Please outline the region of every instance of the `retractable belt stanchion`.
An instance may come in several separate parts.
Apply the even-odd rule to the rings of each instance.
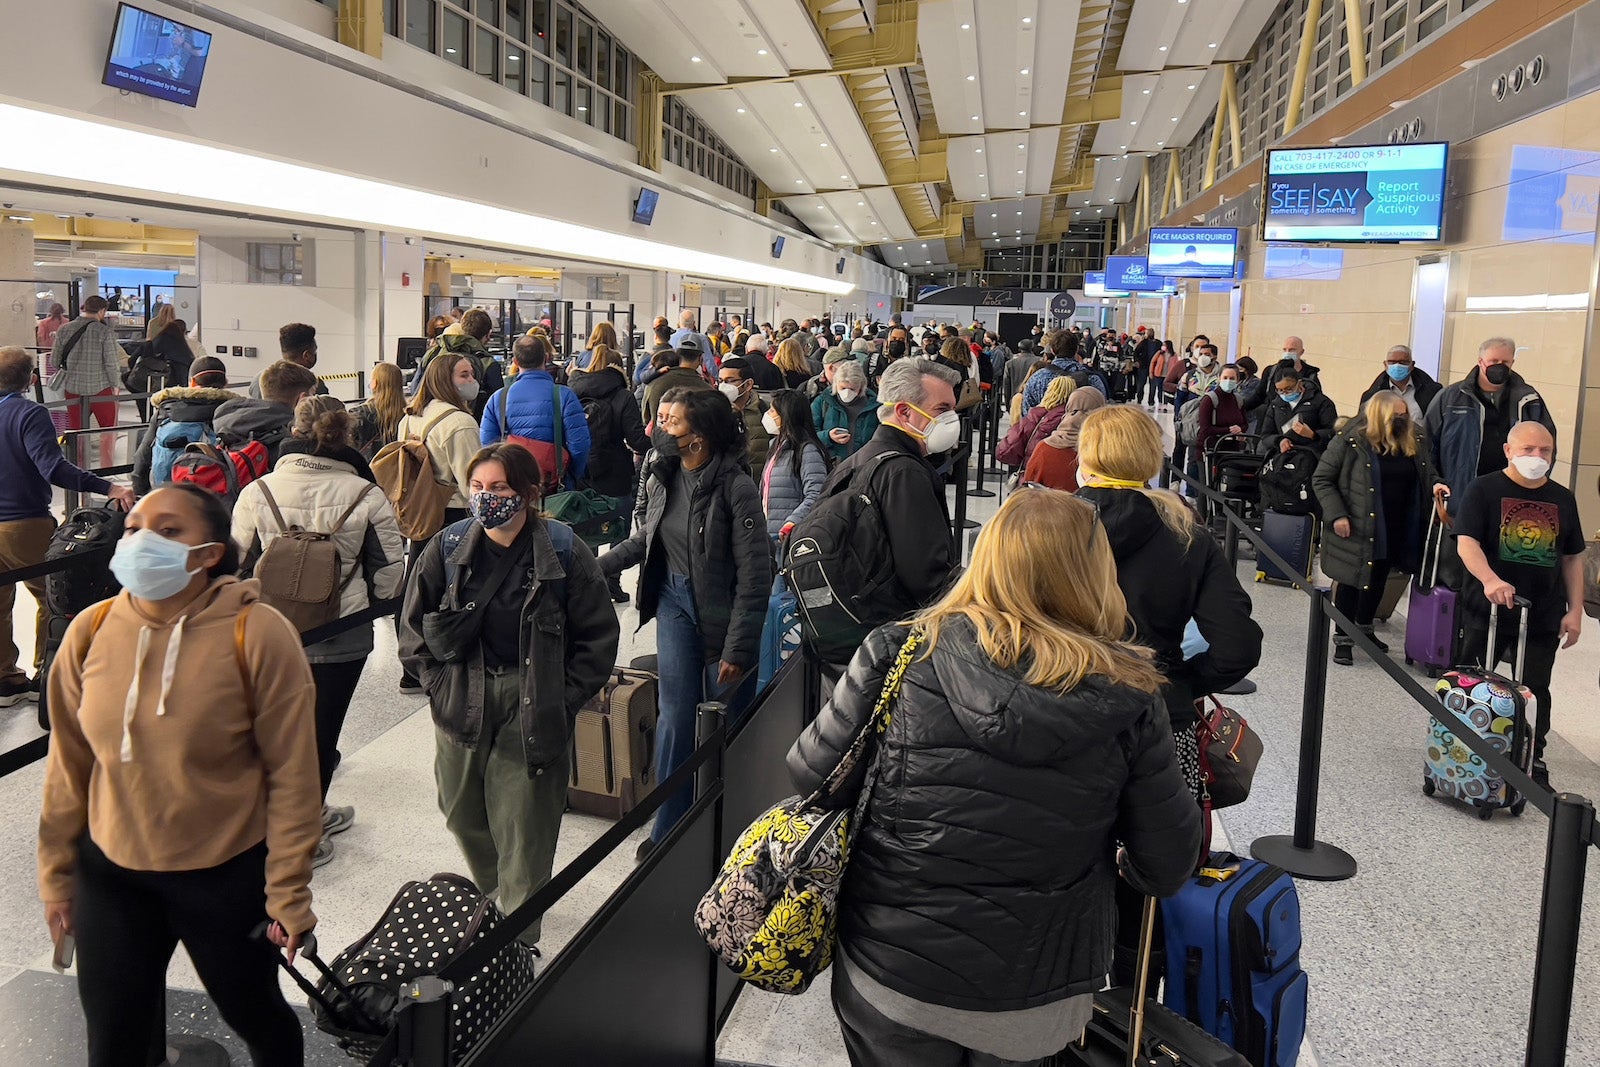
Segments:
[[[1256,839],[1250,850],[1255,858],[1278,866],[1296,877],[1329,881],[1352,878],[1358,869],[1355,859],[1343,850],[1315,839],[1331,623],[1327,610],[1327,592],[1317,591],[1308,598],[1310,604],[1302,717],[1302,727],[1294,831],[1293,836],[1269,836]]]
[[[974,471],[973,487],[967,493],[968,497],[983,498],[994,498],[994,492],[983,488],[986,471],[986,445],[992,448],[992,442],[989,438],[988,398],[986,395],[984,400],[974,411],[972,421],[976,426],[977,445],[972,464]]]
[[[1560,1067],[1565,1064],[1572,1008],[1587,862],[1595,825],[1595,810],[1592,802],[1576,794],[1556,793],[1551,814],[1537,944],[1525,1067]]]

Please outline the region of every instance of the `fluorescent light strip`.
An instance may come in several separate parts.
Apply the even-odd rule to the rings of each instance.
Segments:
[[[856,284],[597,229],[444,195],[425,192],[120,127],[0,103],[0,128],[8,132],[0,142],[0,170],[174,198],[176,207],[193,198],[229,207],[384,230],[414,233],[620,265],[683,272],[736,281],[774,285],[841,296],[854,291]],[[161,159],[161,167],[128,169],[125,159]],[[56,146],[50,153],[29,152],[26,147],[33,137]]]

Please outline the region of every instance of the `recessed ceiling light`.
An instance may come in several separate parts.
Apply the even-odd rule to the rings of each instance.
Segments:
[[[1024,214],[1020,210],[1016,212],[1016,216],[1020,217]]]
[[[849,180],[849,176],[847,175],[842,175],[840,176],[841,180],[847,181]]]
[[[1123,146],[1119,146],[1120,150],[1121,150],[1125,151],[1127,147],[1126,145],[1121,145]]]
[[[998,231],[993,231],[995,232],[992,232],[991,236],[996,237],[998,237]]]
[[[1137,120],[1130,120],[1130,125],[1133,126],[1137,126],[1138,124]]]
[[[981,179],[986,177],[985,173],[981,173],[977,176]]]
[[[1019,229],[1014,231],[1017,234],[1021,234],[1022,230]]]
[[[514,53],[512,53],[507,55],[508,62],[520,62],[520,56]]]
[[[1121,181],[1123,177],[1119,176],[1118,176],[1114,179],[1117,181]]]
[[[1158,141],[1157,144],[1158,146],[1162,146],[1164,145],[1164,141]]]
[[[1103,208],[1096,208],[1096,212],[1098,213],[1102,213],[1103,212]]]
[[[980,121],[980,116],[975,115],[971,117],[971,121]]]
[[[1025,17],[1021,19],[1023,24],[1031,24],[1033,18],[1029,17]]]
[[[691,63],[698,63],[702,62],[701,57],[697,56],[691,56]]]
[[[981,146],[975,149],[975,154],[981,154],[985,151]]]
[[[746,109],[741,107],[736,109],[736,113],[742,114],[746,113]]]
[[[1018,149],[1025,149],[1026,145],[1021,143],[1020,142],[1017,146]]]
[[[771,147],[768,152],[774,153],[778,153],[778,147]]]
[[[801,101],[796,101],[793,106],[797,108],[802,108],[805,104]]]
[[[447,47],[446,50],[447,54],[451,54],[452,55],[457,53],[457,49],[451,47]]]
[[[1028,76],[1030,73],[1030,68],[1022,68],[1019,73],[1024,76]]]
[[[1150,89],[1145,89],[1141,91],[1144,95],[1148,95],[1152,92],[1151,91]]]
[[[1025,170],[1021,169],[1020,169],[1016,172],[1020,175],[1025,173]]]
[[[1187,90],[1192,90],[1196,89],[1196,84],[1191,84],[1187,86]]]
[[[864,200],[862,201],[858,201],[858,206],[864,206],[865,204]]]
[[[768,51],[765,49],[758,49],[757,54],[760,56],[764,56],[768,54]]]
[[[1025,111],[1019,111],[1019,116],[1021,117],[1025,117],[1027,116],[1027,112]]]
[[[972,74],[966,75],[966,80],[970,82],[976,80],[976,76]]]
[[[1179,118],[1175,116],[1170,120],[1173,122],[1178,122]]]
[[[1169,50],[1167,46],[1159,46],[1157,50],[1164,53]]]
[[[804,182],[803,179],[796,179],[794,184],[802,184],[803,186]]]
[[[587,106],[580,105],[577,109],[580,112],[585,112],[588,110]]]
[[[963,30],[970,30],[971,28],[970,23],[962,23],[959,27]]]
[[[1207,46],[1210,48],[1217,48],[1219,44],[1215,43],[1211,43]]]

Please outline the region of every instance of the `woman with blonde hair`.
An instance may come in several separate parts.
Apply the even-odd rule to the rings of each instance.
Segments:
[[[594,365],[594,358],[597,350],[601,347],[614,351],[618,348],[618,340],[615,326],[610,321],[601,321],[593,328],[585,349],[573,360],[573,371],[589,371],[597,369]]]
[[[1427,510],[1434,486],[1442,482],[1423,443],[1422,428],[1413,421],[1403,396],[1388,389],[1369,398],[1362,412],[1333,437],[1312,478],[1325,525],[1334,536],[1323,536],[1322,568],[1336,584],[1332,603],[1383,649],[1387,647],[1373,634],[1373,623],[1390,571],[1415,572],[1428,523]],[[1344,666],[1353,663],[1352,640],[1341,630],[1335,631],[1333,661]]]
[[[1259,664],[1263,633],[1251,616],[1252,604],[1214,539],[1196,528],[1193,512],[1177,494],[1147,487],[1161,470],[1164,450],[1160,426],[1146,411],[1131,405],[1110,405],[1088,413],[1079,431],[1078,462],[1079,497],[1095,503],[1117,562],[1117,581],[1126,601],[1138,641],[1154,650],[1156,665],[1166,677],[1165,703],[1184,769],[1196,797],[1200,795],[1194,702],[1205,695],[1220,692],[1242,680]],[[1183,653],[1184,632],[1191,618],[1209,647],[1188,658]]]
[[[1019,468],[1027,465],[1038,444],[1056,430],[1065,414],[1068,400],[1077,387],[1075,380],[1066,374],[1054,379],[1047,388],[1041,402],[1024,417],[1012,425],[996,450],[996,460],[1008,467]]]
[[[1164,682],[1149,649],[1127,642],[1129,619],[1110,545],[1093,507],[1068,494],[1031,489],[1011,496],[979,535],[971,565],[944,598],[907,624],[883,626],[868,638],[821,713],[788,754],[790,773],[802,794],[814,789],[834,770],[851,741],[870,725],[887,676],[903,673],[881,737],[869,798],[841,891],[833,999],[851,1064],[1040,1063],[1080,1036],[1111,962],[1114,891],[1120,874],[1143,893],[1170,895],[1184,883],[1200,846],[1201,818],[1185,787],[1160,694]],[[833,801],[853,806],[862,780],[855,778]]]
[[[796,337],[791,337],[780,343],[772,363],[783,373],[784,389],[803,389],[813,377],[811,367],[805,356],[804,348]]]
[[[353,445],[368,461],[382,448],[395,440],[399,422],[406,412],[407,399],[404,392],[404,375],[397,365],[389,363],[377,363],[370,373],[370,396],[366,401],[352,408],[350,414],[353,421]]]

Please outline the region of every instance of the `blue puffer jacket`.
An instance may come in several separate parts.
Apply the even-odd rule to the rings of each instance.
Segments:
[[[1453,492],[1447,500],[1447,511],[1453,517],[1468,486],[1479,476],[1490,472],[1478,470],[1485,414],[1485,410],[1473,385],[1479,368],[1474,364],[1467,377],[1446,387],[1434,398],[1425,415],[1425,427],[1434,469]],[[1513,371],[1503,390],[1511,425],[1530,420],[1540,421],[1556,438],[1556,428],[1547,405],[1533,387]]]
[[[542,371],[521,371],[513,383],[490,397],[483,410],[480,438],[484,445],[496,444],[510,435],[554,443],[553,389],[559,388],[562,411],[563,446],[571,457],[570,475],[581,477],[586,473],[591,446],[591,437],[581,402],[572,389],[556,387],[550,373]],[[501,425],[501,392],[506,392],[506,428]]]
[[[761,476],[761,487],[769,537],[776,539],[785,523],[796,523],[808,513],[820,497],[828,474],[828,464],[817,446],[808,444],[801,453],[801,473],[796,477],[793,464],[793,450],[786,439],[780,439],[770,454]]]

